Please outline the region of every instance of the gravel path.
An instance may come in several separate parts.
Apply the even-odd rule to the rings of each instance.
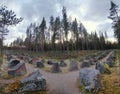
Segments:
[[[47,73],[43,71],[40,72],[43,74],[47,81],[48,85],[48,90],[49,88],[48,94],[80,94],[79,89],[77,87],[77,82],[76,82],[79,75],[79,71],[76,71],[62,74],[48,73]]]

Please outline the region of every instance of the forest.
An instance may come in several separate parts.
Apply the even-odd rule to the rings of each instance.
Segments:
[[[63,16],[62,18],[58,17],[60,16],[56,17],[51,16],[47,26],[47,22],[43,16],[43,18],[41,23],[32,23],[27,27],[26,32],[26,36],[25,40],[19,37],[10,44],[10,48],[15,49],[21,48],[26,49],[29,51],[37,51],[35,52],[42,51],[67,51],[69,54],[69,51],[86,50],[102,50],[111,49],[115,49],[119,48],[119,47],[118,43],[112,43],[109,41],[107,39],[108,36],[106,32],[110,32],[108,31],[95,31],[90,33],[90,34],[88,33],[86,28],[85,27],[82,23],[82,22],[77,20],[76,18],[73,20],[68,19],[68,17],[66,7],[63,7],[62,12],[62,16]],[[115,28],[116,30],[116,27]],[[116,35],[117,37],[117,34]]]

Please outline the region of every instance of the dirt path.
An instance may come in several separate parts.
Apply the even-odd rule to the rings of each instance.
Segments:
[[[105,62],[108,58],[113,52],[112,50],[106,57],[101,60],[103,62]]]
[[[48,84],[48,88],[49,90],[48,94],[80,94],[79,89],[77,87],[77,83],[76,82],[79,75],[79,71],[70,72],[66,74],[67,73],[61,74],[49,73],[42,71],[41,72],[44,76],[46,79]]]
[[[46,79],[48,86],[48,94],[81,94],[77,86],[77,79],[79,76],[79,71],[77,71],[66,73],[62,73],[56,74],[58,73],[52,73],[46,72],[42,70],[40,70],[43,75]],[[26,63],[27,72],[28,72],[26,75],[21,78],[23,78],[27,76],[27,74],[28,74],[34,71],[35,67],[30,64]],[[9,83],[13,82],[13,80],[0,80],[0,83]],[[100,61],[105,61],[109,56],[112,52],[110,52],[105,58]]]

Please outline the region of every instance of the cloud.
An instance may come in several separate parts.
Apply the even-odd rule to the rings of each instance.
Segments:
[[[15,39],[15,38],[20,36],[23,35],[25,36],[26,30],[30,23],[35,22],[40,23],[43,17],[45,17],[47,21],[48,22],[49,22],[49,18],[52,14],[54,17],[58,16],[62,17],[62,13],[61,11],[63,6],[66,6],[67,8],[68,17],[71,17],[72,19],[76,18],[85,25],[85,26],[89,33],[96,30],[96,31],[103,30],[103,31],[105,30],[110,33],[108,33],[109,37],[113,39],[113,35],[114,35],[113,31],[111,27],[111,21],[107,18],[109,14],[110,2],[111,0],[83,0],[85,1],[79,0],[75,0],[77,1],[71,0],[0,0],[0,3],[7,6],[9,8],[7,9],[12,9],[17,15],[19,17],[23,17],[24,19],[20,24],[16,25],[16,27],[13,26],[9,28],[10,32],[7,37],[9,39],[5,40],[5,43],[9,43]],[[119,4],[120,2],[119,0],[113,0],[116,4]]]
[[[111,37],[107,39],[109,41],[113,43],[118,41],[117,40],[117,39],[113,37]]]

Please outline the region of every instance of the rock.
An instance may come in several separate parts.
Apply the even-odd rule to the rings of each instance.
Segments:
[[[43,59],[40,61],[43,63],[45,63],[45,60]]]
[[[108,67],[113,67],[114,63],[112,60],[111,60],[104,62],[110,66]]]
[[[31,64],[35,64],[36,66],[36,62],[40,59],[36,57],[31,57],[29,60],[30,65]]]
[[[87,60],[91,58],[88,54],[85,58]]]
[[[69,71],[71,71],[78,70],[78,63],[75,61],[73,59],[70,63]]]
[[[46,90],[46,80],[40,72],[39,70],[35,70],[34,72],[28,75],[28,77],[27,77],[22,80],[21,81],[22,86],[23,86],[20,90],[19,92],[30,91],[42,90],[40,91]]]
[[[60,67],[58,63],[54,63],[51,68],[51,72],[53,73],[57,73],[61,72],[61,71]]]
[[[19,63],[20,63],[20,61],[15,59],[13,59],[9,61],[8,66],[9,68],[13,68],[14,67]]]
[[[111,56],[109,56],[106,61],[110,61],[114,63],[115,59]]]
[[[7,59],[9,62],[12,58],[13,59],[15,58],[11,55],[7,55]]]
[[[94,58],[94,62],[97,62],[98,61],[94,56],[93,60]]]
[[[19,57],[20,60],[23,60],[24,58],[23,54],[22,56],[21,54]]]
[[[99,60],[103,58],[99,55],[99,56],[96,57],[96,60]]]
[[[51,61],[53,60],[48,60],[47,63],[48,65],[52,65],[56,62]]]
[[[111,73],[109,65],[106,63],[104,63],[105,73],[111,74],[109,73]]]
[[[25,56],[24,59],[25,62],[29,62],[30,58],[29,56]]]
[[[32,64],[33,63],[33,59],[31,58],[30,57],[28,63]]]
[[[103,63],[102,62],[98,62],[97,64],[96,62],[96,69],[100,71],[100,73],[105,73],[105,68]]]
[[[80,67],[82,68],[87,67],[89,67],[91,65],[89,61],[88,60],[84,60],[81,65]]]
[[[62,59],[59,65],[62,67],[66,67],[67,65]]]
[[[111,73],[110,70],[109,65],[107,63],[103,62],[98,62],[100,63],[96,63],[96,69],[100,71],[100,73],[103,73],[101,74],[106,73],[110,74]]]
[[[21,62],[19,63],[14,66],[13,66],[9,69],[8,70],[8,74],[12,76],[16,76],[23,75],[27,72],[26,68],[25,63]]]
[[[99,90],[101,86],[101,82],[100,73],[98,70],[90,68],[82,68],[81,70],[80,68],[79,77],[80,81],[80,85],[86,86],[85,87],[85,89],[90,92],[92,92],[93,89],[97,91]]]
[[[41,61],[39,61],[36,63],[37,67],[42,68],[44,68],[44,63],[41,59]]]
[[[89,60],[90,65],[94,65],[95,63],[95,59],[91,58]]]

